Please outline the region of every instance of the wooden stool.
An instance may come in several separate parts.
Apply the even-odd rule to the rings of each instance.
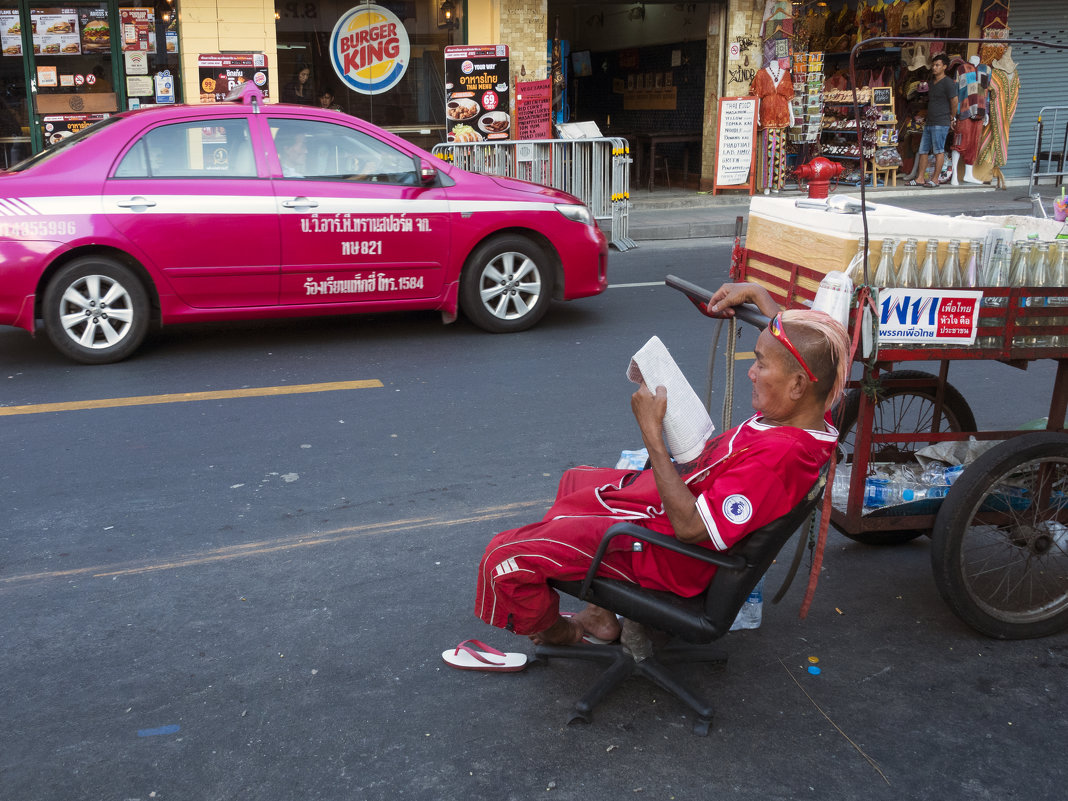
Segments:
[[[662,171],[668,190],[671,187],[670,180],[669,162],[666,156],[658,155],[650,166],[650,173],[649,190],[652,190],[656,173],[658,170]]]
[[[884,186],[891,186],[896,187],[898,166],[878,166],[872,161],[869,168],[872,176],[872,187],[878,186],[878,180],[882,178]]]

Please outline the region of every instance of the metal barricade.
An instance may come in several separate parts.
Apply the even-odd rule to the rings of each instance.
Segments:
[[[470,143],[448,143],[435,145],[432,151],[436,156],[467,171],[520,179],[559,189],[575,196],[587,205],[597,222],[607,221],[609,243],[621,252],[638,246],[628,236],[630,199],[629,195],[631,159],[627,140],[617,137],[565,140],[514,140]]]
[[[1036,123],[1035,144],[1031,167],[1028,192],[1033,192],[1038,180],[1042,178],[1053,178],[1055,183],[1063,183],[1068,173],[1068,113],[1068,106],[1045,106],[1040,109]],[[1043,161],[1046,166],[1045,172],[1041,169]],[[1056,163],[1056,170],[1052,169]]]

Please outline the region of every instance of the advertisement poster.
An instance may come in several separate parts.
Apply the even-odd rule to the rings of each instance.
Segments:
[[[150,8],[119,8],[119,14],[121,33],[121,51],[137,51],[155,53],[155,23],[154,10]]]
[[[83,53],[110,53],[111,46],[110,39],[110,28],[107,9],[85,8],[79,10],[79,20],[81,28],[81,48]]]
[[[508,46],[502,45],[466,45],[445,47],[446,110],[448,138],[449,142],[478,142],[487,140],[506,139],[510,138],[510,99]]]
[[[80,131],[101,120],[108,118],[110,115],[106,113],[51,115],[42,117],[42,128],[46,146],[53,144]]]
[[[21,27],[18,8],[12,9],[0,9],[0,46],[4,56],[22,56],[21,35]]]
[[[200,103],[222,102],[234,88],[250,80],[268,97],[268,78],[267,57],[261,53],[238,53],[236,54],[203,54],[198,57],[198,75],[200,90]]]
[[[982,292],[970,290],[886,288],[879,292],[879,344],[904,343],[925,343],[967,345],[974,344]]]
[[[535,139],[552,139],[552,93],[551,78],[538,81],[516,82],[516,139],[526,140]]]
[[[329,55],[333,69],[344,85],[360,94],[373,95],[385,93],[396,87],[406,72],[411,56],[410,41],[402,20],[392,11],[375,3],[351,8],[340,17],[332,30],[329,42]]]
[[[81,53],[81,49],[77,10],[72,8],[43,8],[30,10],[33,29],[33,40],[35,53],[46,55],[73,55]]]

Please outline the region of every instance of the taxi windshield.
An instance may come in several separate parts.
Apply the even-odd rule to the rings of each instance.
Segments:
[[[23,171],[48,160],[61,152],[77,145],[88,137],[99,131],[108,125],[118,121],[121,117],[113,116],[94,123],[72,135],[61,139],[40,152],[12,165],[7,171],[12,173]]]

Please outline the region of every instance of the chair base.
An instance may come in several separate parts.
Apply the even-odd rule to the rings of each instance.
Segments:
[[[589,690],[574,705],[568,724],[578,722],[591,723],[593,708],[626,679],[633,675],[644,676],[686,704],[698,716],[692,731],[699,736],[707,736],[713,720],[714,706],[692,692],[664,668],[670,664],[703,662],[727,663],[726,653],[722,647],[690,644],[674,641],[665,646],[654,650],[652,655],[638,662],[621,644],[560,646],[542,645],[536,646],[534,660],[529,664],[546,664],[550,658],[564,658],[607,663],[608,667]]]

